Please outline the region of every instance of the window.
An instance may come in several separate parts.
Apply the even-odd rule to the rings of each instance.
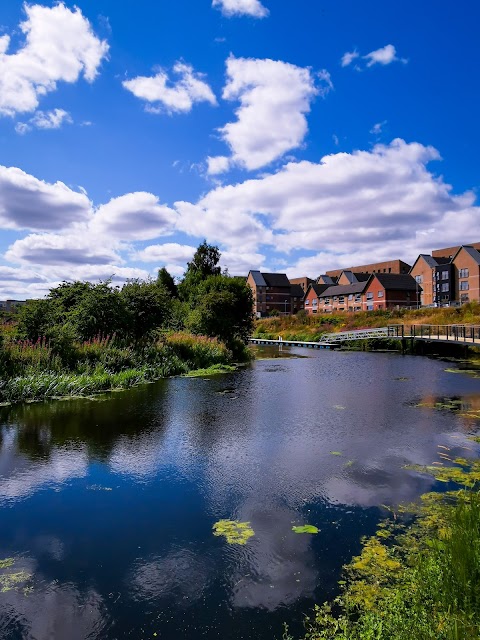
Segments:
[[[340,296],[339,298],[339,302],[340,304],[344,304],[344,296]]]
[[[369,311],[373,311],[374,307],[373,305],[367,305],[367,310]]]
[[[366,296],[367,300],[373,300],[373,292],[367,292]]]
[[[441,275],[442,280],[447,280],[449,277],[449,272],[447,271],[442,271],[442,277]]]
[[[353,300],[353,294],[351,294],[348,296],[348,300],[351,301]]]
[[[469,276],[469,269],[467,268],[463,268],[465,269],[460,269],[459,273],[459,277],[462,278],[468,278]]]
[[[415,275],[415,279],[418,284],[422,284],[423,282],[423,275],[417,275],[416,277]]]
[[[338,301],[338,297],[336,296],[334,296],[333,299],[334,302]]]
[[[361,294],[356,294],[355,297],[355,302],[361,302],[361,298],[362,300]]]
[[[330,304],[330,298],[325,298],[324,303],[325,301],[325,305]]]
[[[305,300],[305,306],[309,306],[309,300],[307,300],[309,299]]]
[[[378,291],[378,298],[380,298],[384,297],[384,291],[382,290],[380,291]]]
[[[464,291],[469,289],[469,285],[468,281],[463,281],[461,282],[460,283],[460,290]]]
[[[318,300],[316,297],[314,300],[313,298],[312,304],[313,306],[317,306],[318,302]]]
[[[447,283],[443,283],[441,288],[442,292],[448,292],[449,290],[449,284]]]

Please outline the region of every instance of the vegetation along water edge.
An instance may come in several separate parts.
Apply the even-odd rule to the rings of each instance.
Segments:
[[[340,595],[332,602],[317,606],[306,619],[304,640],[319,640],[323,638],[343,640],[472,640],[480,638],[480,461],[449,457],[450,447],[441,446],[443,454],[439,460],[427,467],[411,467],[413,472],[430,474],[446,486],[447,491],[424,493],[419,503],[401,507],[392,512],[392,517],[382,523],[375,536],[364,539],[361,553],[344,568],[344,576],[340,583]],[[283,640],[293,640],[286,625]]]
[[[166,269],[160,269],[156,280],[130,280],[120,288],[113,286],[110,280],[98,283],[82,282],[64,282],[51,289],[46,299],[28,301],[15,316],[5,317],[0,332],[0,403],[41,400],[69,396],[86,396],[115,389],[126,388],[172,375],[197,373],[204,376],[234,370],[236,363],[248,361],[252,356],[246,345],[253,328],[252,299],[250,290],[242,279],[231,277],[218,266],[220,251],[204,242],[199,246],[180,283],[176,284]]]

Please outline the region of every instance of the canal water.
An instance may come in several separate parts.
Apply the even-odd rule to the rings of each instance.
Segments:
[[[360,550],[360,537],[374,533],[388,506],[413,500],[436,485],[431,478],[403,468],[408,464],[431,464],[445,445],[461,456],[476,455],[479,447],[467,438],[479,429],[480,379],[468,374],[444,371],[453,365],[426,358],[385,354],[271,348],[258,353],[278,357],[261,360],[235,373],[209,378],[176,378],[90,400],[69,400],[0,409],[0,635],[1,639],[109,640],[126,638],[268,640],[281,638],[284,620],[296,634],[301,632],[303,616],[317,603],[334,596],[342,565]],[[231,545],[211,531],[220,518],[249,522],[255,534],[245,545]],[[308,523],[319,528],[317,535],[294,533],[291,527]]]

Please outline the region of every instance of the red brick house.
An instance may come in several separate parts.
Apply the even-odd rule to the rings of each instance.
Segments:
[[[319,302],[321,294],[328,288],[328,285],[322,284],[311,284],[307,290],[304,300],[303,308],[304,308],[307,314],[312,315],[317,313],[319,308]]]
[[[420,306],[420,300],[421,288],[413,277],[406,274],[402,274],[374,273],[368,282],[363,294],[362,308],[367,311],[397,307],[412,306]]]

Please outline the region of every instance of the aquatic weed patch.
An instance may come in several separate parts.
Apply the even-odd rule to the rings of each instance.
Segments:
[[[24,586],[32,577],[33,575],[24,570],[15,571],[10,570],[15,564],[15,560],[12,558],[7,558],[0,561],[0,593],[4,593],[9,591],[16,590]]]
[[[292,531],[297,534],[318,534],[320,530],[315,526],[313,525],[305,524],[307,525],[296,526],[292,526]]]
[[[255,535],[254,531],[251,527],[249,522],[243,522],[225,519],[217,521],[213,526],[213,536],[224,536],[229,544],[236,544],[245,545],[249,539]]]
[[[339,582],[341,593],[333,602],[317,606],[307,619],[304,640],[336,639],[341,640],[471,640],[480,638],[480,494],[478,490],[480,479],[480,461],[455,457],[449,466],[408,467],[434,476],[437,480],[455,483],[461,487],[444,493],[431,492],[423,495],[420,503],[396,509],[395,518],[381,523],[375,536],[363,539],[362,551],[344,569],[343,579]],[[409,525],[397,517],[399,513],[409,514],[415,519]],[[293,640],[285,626],[284,640]]]

